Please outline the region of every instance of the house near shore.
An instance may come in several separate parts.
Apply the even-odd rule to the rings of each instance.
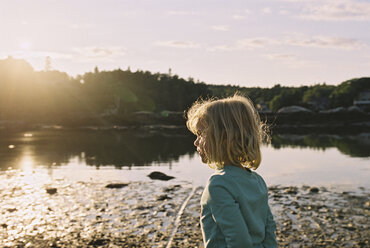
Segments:
[[[357,100],[354,100],[353,105],[365,110],[370,110],[370,90],[365,90],[367,91],[360,92]]]

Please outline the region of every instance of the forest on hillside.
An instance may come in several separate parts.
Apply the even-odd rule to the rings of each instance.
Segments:
[[[92,72],[72,77],[66,73],[58,71],[36,71],[26,61],[10,57],[0,61],[0,121],[19,121],[43,123],[65,124],[110,123],[129,123],[133,114],[142,113],[152,113],[161,114],[165,116],[175,112],[183,112],[190,107],[193,102],[199,98],[220,97],[231,95],[238,91],[249,96],[256,105],[263,106],[275,112],[285,106],[296,105],[305,107],[316,111],[330,108],[351,106],[361,92],[370,91],[370,77],[353,79],[343,82],[336,86],[323,84],[318,84],[310,86],[290,87],[282,86],[278,84],[271,88],[251,87],[243,87],[228,85],[210,85],[203,82],[194,82],[193,78],[184,79],[174,75],[144,71],[135,71],[118,69],[111,71],[101,71],[97,68]]]

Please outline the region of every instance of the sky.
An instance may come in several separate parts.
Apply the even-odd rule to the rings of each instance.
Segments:
[[[0,60],[10,56],[24,59],[30,63],[35,70],[44,70],[46,57],[50,57],[52,69],[66,72],[72,76],[95,70],[96,65],[100,70],[126,69],[168,73],[170,68],[172,73],[186,79],[191,78],[210,84],[229,84],[250,87],[271,87],[276,84],[291,86],[311,85],[319,83],[337,84],[352,78],[370,76],[370,0],[118,0],[0,0]]]

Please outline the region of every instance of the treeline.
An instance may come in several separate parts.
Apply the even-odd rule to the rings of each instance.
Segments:
[[[55,71],[34,71],[30,65],[23,60],[9,58],[0,62],[0,120],[18,120],[47,123],[74,124],[97,124],[111,121],[121,123],[128,123],[132,114],[142,111],[159,113],[164,110],[168,112],[175,111],[182,111],[198,98],[212,95],[207,85],[203,83],[196,83],[191,80],[185,80],[175,75],[162,74],[158,73],[153,74],[147,71],[139,71],[133,72],[129,70],[99,71],[96,67],[94,72],[89,72],[74,78],[63,72]]]
[[[290,87],[282,86],[278,84],[271,88],[249,87],[242,87],[227,85],[210,85],[209,88],[215,96],[219,96],[220,97],[233,94],[234,91],[239,91],[249,96],[255,104],[263,104],[271,110],[276,111],[283,107],[295,105],[305,107],[314,111],[331,108],[344,107],[348,107],[353,105],[354,100],[356,100],[361,92],[370,91],[370,77],[365,77],[348,80],[336,86],[323,84],[317,84],[312,86]]]
[[[312,86],[288,87],[277,85],[271,88],[249,87],[242,87],[227,85],[208,85],[202,82],[196,82],[192,79],[185,80],[174,75],[144,71],[133,72],[128,70],[99,71],[97,67],[95,70],[76,77],[70,77],[67,73],[56,71],[36,71],[25,61],[9,57],[4,60],[0,60],[0,120],[5,121],[14,120],[32,122],[62,124],[97,124],[97,122],[106,123],[126,123],[130,122],[132,115],[138,113],[161,113],[182,112],[190,106],[196,99],[214,96],[220,97],[230,95],[237,91],[247,94],[254,102],[275,111],[284,106],[297,105],[313,108],[329,108],[352,105],[359,93],[370,89],[370,78],[362,78],[349,80],[337,86],[319,84]]]

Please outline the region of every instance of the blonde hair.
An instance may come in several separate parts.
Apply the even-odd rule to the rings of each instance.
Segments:
[[[223,168],[225,162],[229,162],[233,164],[253,169],[257,169],[261,161],[260,145],[263,139],[269,140],[266,124],[261,122],[258,113],[249,99],[236,93],[234,96],[217,100],[218,99],[199,100],[195,102],[187,112],[187,126],[190,131],[196,135],[201,131],[205,132],[205,140],[207,147],[205,152],[206,158],[206,163],[212,168]],[[199,131],[199,123],[205,126]]]

